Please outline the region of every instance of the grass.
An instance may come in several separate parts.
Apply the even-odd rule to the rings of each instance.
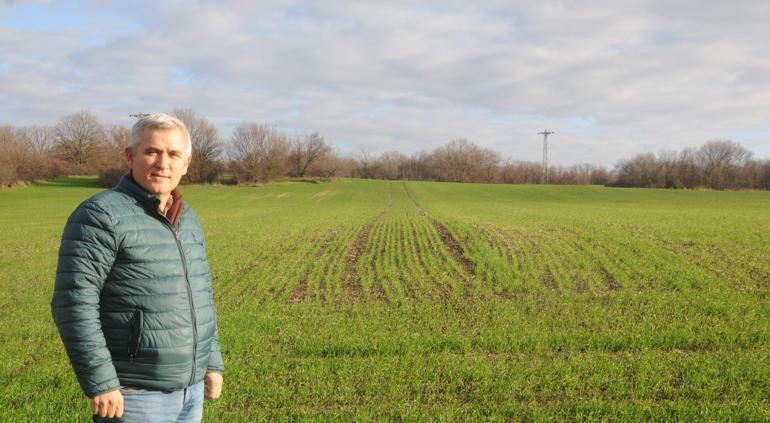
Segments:
[[[677,191],[564,186],[525,186],[345,180],[320,184],[283,182],[260,187],[185,186],[185,197],[198,213],[207,234],[226,368],[224,398],[206,404],[206,421],[317,420],[770,420],[770,212],[770,193]],[[89,409],[68,364],[49,312],[59,237],[67,216],[81,200],[98,191],[93,178],[77,178],[0,192],[0,379],[0,420],[89,420]]]

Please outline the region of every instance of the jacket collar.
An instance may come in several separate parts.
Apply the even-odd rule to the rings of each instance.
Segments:
[[[139,201],[146,208],[157,211],[161,200],[156,196],[148,192],[136,183],[130,173],[122,176],[116,188],[116,189],[129,195]]]
[[[129,195],[141,203],[149,212],[157,214],[159,213],[160,198],[155,195],[148,192],[135,182],[130,172],[121,177],[116,189]],[[181,192],[177,186],[171,193],[173,199],[171,211],[167,217],[172,224],[176,229],[181,212],[184,208]]]

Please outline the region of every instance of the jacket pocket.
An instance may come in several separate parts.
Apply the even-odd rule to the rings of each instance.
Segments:
[[[133,314],[129,322],[129,336],[127,349],[128,349],[129,362],[133,363],[135,357],[139,352],[142,342],[144,327],[144,313],[141,308],[137,308]]]

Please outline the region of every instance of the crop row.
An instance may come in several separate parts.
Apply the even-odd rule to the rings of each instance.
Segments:
[[[221,285],[219,294],[235,298],[292,303],[312,301],[320,302],[430,300],[456,298],[510,298],[530,292],[602,295],[620,290],[642,290],[685,291],[695,289],[724,289],[725,284],[703,260],[706,256],[699,250],[678,251],[672,243],[637,233],[626,227],[547,225],[520,228],[485,222],[468,222],[458,219],[439,219],[423,208],[405,184],[390,183],[388,187],[389,200],[384,208],[360,225],[342,224],[320,231],[302,231],[284,235],[278,248],[255,252],[250,261]],[[762,278],[768,270],[756,264],[752,271]]]

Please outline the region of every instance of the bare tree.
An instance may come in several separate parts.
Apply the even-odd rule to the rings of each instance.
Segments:
[[[403,178],[407,179],[418,180],[428,179],[430,174],[430,153],[423,151],[412,154],[404,165],[403,174]]]
[[[615,176],[612,172],[605,168],[600,166],[591,171],[590,180],[590,184],[595,185],[609,185],[615,183]]]
[[[30,147],[34,151],[40,154],[49,154],[53,149],[56,144],[56,133],[53,127],[44,125],[33,125],[25,127],[19,129],[18,134],[22,141]]]
[[[616,166],[618,173],[618,179],[617,183],[621,186],[636,187],[662,187],[659,176],[659,165],[653,153],[644,153],[635,155],[632,159],[622,160]]]
[[[328,179],[344,175],[347,167],[350,163],[340,159],[339,153],[334,150],[330,144],[329,146],[329,151],[314,160],[305,172],[305,176],[313,176]]]
[[[17,136],[17,132],[11,125],[0,126],[0,186],[8,186],[18,182],[20,179],[17,173],[17,165],[16,160],[22,150],[23,146],[18,140]]]
[[[238,182],[267,182],[279,176],[285,175],[288,167],[288,145],[287,136],[281,133],[274,128],[254,123],[242,123],[236,127],[233,133],[232,140],[231,166]]]
[[[61,173],[62,167],[59,162],[33,149],[27,142],[23,135],[23,131],[17,131],[11,125],[0,126],[0,186],[6,186],[21,183],[26,183],[54,177]]]
[[[566,167],[558,167],[556,171],[552,174],[560,179],[559,183],[566,184],[587,185],[592,183],[592,176],[594,172],[600,169],[598,166],[591,164],[583,163],[585,164],[579,164]]]
[[[764,171],[763,167],[764,163],[762,161],[750,159],[746,161],[744,165],[736,169],[737,178],[736,183],[737,187],[753,189],[764,189],[763,182]]]
[[[202,182],[207,183],[215,182],[221,172],[223,167],[219,160],[222,149],[222,144],[219,137],[217,128],[202,117],[197,117],[194,111],[188,108],[176,109],[171,113],[183,122],[187,128],[190,134],[192,146],[192,160],[185,179],[191,182],[198,183]]]
[[[130,147],[131,139],[131,130],[125,126],[119,125],[110,125],[105,132],[105,139],[103,148],[104,152],[98,171],[100,185],[104,187],[111,187],[118,184],[121,177],[127,173],[127,166],[125,156],[125,150]]]
[[[359,152],[355,159],[354,172],[354,176],[361,178],[374,178],[374,166],[376,158],[369,152],[362,148]]]
[[[495,180],[500,159],[499,154],[492,150],[480,147],[470,142],[466,139],[456,139],[443,146],[438,148],[431,153],[431,159],[432,169],[437,179],[443,181],[466,182],[491,182]]]
[[[679,166],[679,153],[672,150],[661,150],[657,156],[657,161],[659,174],[656,178],[661,181],[663,188],[683,188],[683,183],[679,177],[677,170]]]
[[[331,152],[331,148],[324,139],[318,132],[312,132],[314,133],[297,136],[290,141],[289,146],[289,159],[292,166],[291,172],[292,176],[303,177],[314,162],[318,161]]]
[[[770,159],[767,159],[760,167],[759,188],[761,189],[770,190]]]
[[[13,126],[9,125],[2,125],[0,128],[0,145],[7,145],[18,142],[18,131],[15,130]]]
[[[377,159],[374,164],[374,174],[376,179],[386,179],[393,180],[406,178],[404,176],[407,163],[409,159],[405,154],[395,151],[382,153]]]
[[[541,181],[543,173],[542,164],[537,162],[519,161],[513,161],[509,159],[505,163],[501,168],[501,182],[513,184],[531,184],[538,183]]]
[[[105,136],[105,131],[94,115],[86,111],[81,111],[61,118],[55,127],[56,145],[56,149],[59,156],[63,159],[69,162],[82,167],[91,168],[95,165],[93,161],[99,156]]]
[[[735,142],[727,140],[712,140],[703,145],[698,151],[698,155],[705,174],[707,177],[707,183],[709,187],[716,189],[728,188],[736,186],[736,176],[737,168],[743,166],[752,156],[751,152]]]
[[[431,154],[431,169],[437,180],[442,181],[460,182],[466,181],[472,164],[469,159],[468,152],[471,146],[467,139],[456,139],[445,145],[434,150]]]
[[[348,177],[352,177],[354,172],[355,164],[355,159],[348,157],[344,157],[333,150],[331,154],[327,154],[319,165],[319,170],[323,170],[323,174],[319,175],[325,178]]]
[[[703,173],[702,169],[698,164],[698,153],[696,149],[692,148],[686,148],[680,152],[675,168],[676,180],[680,182],[682,188],[695,188],[703,185]]]
[[[125,150],[130,147],[131,139],[131,129],[121,125],[112,125],[105,130],[105,147],[107,158],[112,166],[123,167],[125,160]]]

